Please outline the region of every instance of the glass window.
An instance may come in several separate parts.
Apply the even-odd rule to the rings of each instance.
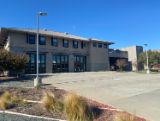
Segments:
[[[30,63],[35,63],[35,54],[30,54]]]
[[[78,72],[82,72],[86,71],[86,56],[77,55],[75,56],[74,57],[74,71]]]
[[[46,43],[46,37],[42,36],[40,36],[39,39],[39,44],[41,45],[45,45]]]
[[[106,44],[104,44],[104,48],[107,48],[109,46]]]
[[[68,56],[65,56],[65,63],[68,62]]]
[[[57,63],[60,63],[60,56],[56,56]]]
[[[102,48],[103,44],[102,43],[98,43],[98,48]]]
[[[57,47],[58,45],[58,39],[54,38],[51,38],[51,45]]]
[[[61,56],[61,63],[64,63],[65,59],[65,56]]]
[[[95,42],[93,42],[93,47],[97,47],[97,43]]]
[[[40,62],[41,63],[45,63],[45,56],[46,55],[42,54],[39,56],[40,60],[39,58]]]
[[[36,73],[36,54],[34,53],[27,53],[27,54],[29,58],[29,60],[27,64],[26,65],[25,69],[25,73],[30,74]],[[46,71],[46,54],[39,54],[39,62],[40,60],[39,67],[39,72],[41,73],[45,73]]]
[[[39,67],[39,72],[41,73],[45,73],[46,71],[46,54],[40,54],[39,57],[39,62],[40,60]]]
[[[27,37],[27,43],[30,44],[35,44],[35,35],[28,34]]]
[[[81,44],[81,48],[82,48],[86,47],[86,43],[82,41]]]
[[[69,63],[68,56],[66,55],[53,55],[53,60],[52,71],[53,73],[62,72],[68,72],[69,68],[68,69],[69,65],[68,67]],[[54,63],[54,58],[55,60],[57,63]]]
[[[53,56],[52,59],[53,61],[51,62],[55,64],[56,62],[56,56]]]
[[[78,48],[78,41],[73,41],[73,48]]]
[[[68,46],[69,48],[69,44],[68,40],[63,40],[63,47],[67,48]]]

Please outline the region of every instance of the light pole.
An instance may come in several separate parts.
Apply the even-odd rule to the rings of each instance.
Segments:
[[[147,65],[147,69],[146,73],[149,74],[150,74],[149,63],[148,50],[147,51],[148,44],[144,44],[146,52],[146,57]]]
[[[40,86],[41,82],[41,79],[39,77],[39,22],[40,16],[47,16],[47,13],[43,12],[39,12],[37,15],[37,35],[36,48],[36,56],[37,54],[36,59],[36,77],[34,81],[34,87]]]

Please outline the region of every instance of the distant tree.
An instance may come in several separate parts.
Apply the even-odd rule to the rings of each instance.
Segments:
[[[126,66],[127,63],[125,59],[118,59],[116,62],[117,67],[118,65],[119,71],[123,71],[125,66]]]
[[[160,52],[153,51],[149,50],[148,52],[149,62],[149,67],[151,67],[155,65],[160,64]],[[144,52],[140,54],[138,58],[138,62],[143,64],[146,65],[146,52]]]
[[[11,65],[11,60],[10,62],[11,57],[11,53],[6,50],[2,49],[0,49],[0,72],[3,72],[9,69],[9,65]]]
[[[15,54],[3,49],[0,49],[0,73],[3,73],[5,71],[13,71],[17,73],[17,74],[24,69],[28,59],[27,59],[26,55],[21,54],[17,55],[19,54]]]

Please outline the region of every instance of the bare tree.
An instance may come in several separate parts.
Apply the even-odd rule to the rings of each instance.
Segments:
[[[117,67],[118,65],[119,71],[123,71],[125,66],[126,66],[126,60],[124,59],[118,59],[116,62]]]

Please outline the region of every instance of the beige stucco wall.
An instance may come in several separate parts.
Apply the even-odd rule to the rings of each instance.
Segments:
[[[51,45],[51,36],[47,36],[46,39],[46,45],[39,45],[39,51],[42,52],[46,52],[46,71],[47,73],[51,73],[52,71],[52,55],[55,54],[65,54],[69,56],[69,71],[72,72],[74,71],[74,55],[83,55],[87,57],[87,71],[96,71],[105,70],[109,70],[109,65],[108,52],[108,48],[93,48],[92,46],[92,42],[87,42],[86,40],[86,48],[85,46],[82,50],[81,45],[81,40],[78,40],[78,42],[79,48],[76,48],[76,49],[72,47],[72,41],[74,40],[69,40],[69,46],[68,48],[64,48],[63,46],[63,42],[62,38],[58,38],[58,47],[55,47]],[[10,38],[10,46],[9,44],[10,51],[17,53],[25,53],[31,51],[36,51],[36,44],[32,45],[33,44],[27,44],[26,35],[27,34],[23,33],[12,32],[9,34]]]
[[[108,48],[103,48],[105,47],[100,48],[96,47],[93,47],[93,42],[90,42],[89,47],[89,59],[90,71],[98,71],[105,70],[109,70],[109,61],[108,52]]]
[[[137,62],[138,64],[138,56],[142,51],[143,53],[143,47],[139,46],[130,46],[132,47],[122,48],[121,50],[129,52],[128,53],[128,62],[129,60],[132,64],[132,71],[137,71],[138,69],[135,65]]]

